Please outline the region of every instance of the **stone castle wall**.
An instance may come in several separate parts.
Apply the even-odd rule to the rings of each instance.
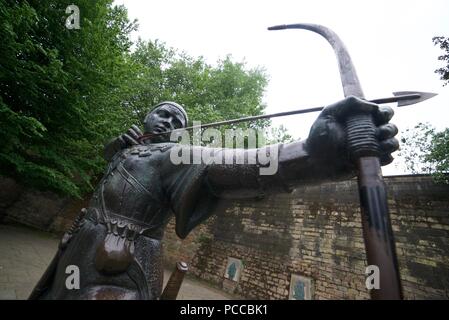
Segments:
[[[184,241],[177,238],[174,231],[174,220],[169,223],[164,240],[166,266],[172,270],[176,261],[182,260],[190,263],[190,273],[223,289],[246,298],[263,299],[288,299],[292,275],[305,276],[312,279],[313,299],[369,299],[369,294],[365,286],[365,274],[366,262],[356,184],[355,180],[302,187],[289,194],[274,195],[258,201],[242,201],[221,203],[216,215],[197,228]],[[389,205],[395,238],[404,294],[406,299],[449,299],[449,186],[435,184],[429,176],[400,176],[385,178],[388,187]],[[52,193],[23,189],[12,180],[0,178],[0,219],[5,222],[17,222],[60,234],[67,229],[82,207],[87,206],[87,200],[76,200],[58,197]],[[243,267],[239,281],[233,281],[224,277],[229,257],[241,260]]]
[[[173,221],[166,234],[166,255],[171,264],[179,258],[190,262],[190,273],[212,283],[218,287],[246,298],[263,299],[288,299],[291,276],[295,274],[312,278],[315,299],[369,299],[369,293],[365,285],[365,269],[367,265],[363,240],[356,180],[297,188],[292,194],[275,195],[260,201],[240,201],[222,205],[217,215],[183,241],[175,238]],[[389,205],[405,299],[449,299],[449,186],[436,185],[429,176],[399,176],[385,178],[388,187]],[[243,270],[239,282],[227,280],[224,275],[229,257],[242,260]]]

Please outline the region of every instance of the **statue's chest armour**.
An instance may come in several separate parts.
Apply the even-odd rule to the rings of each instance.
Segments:
[[[109,165],[103,181],[104,185],[109,185],[115,189],[123,187],[120,184],[127,183],[131,186],[129,187],[141,192],[153,194],[155,197],[161,191],[160,187],[159,169],[161,162],[162,153],[169,149],[172,146],[164,144],[158,145],[140,146],[136,146],[126,150],[121,153],[116,155]],[[113,186],[115,182],[118,186]],[[117,193],[119,190],[115,190]]]
[[[106,174],[102,182],[102,194],[105,210],[114,214],[134,219],[144,223],[152,223],[153,219],[161,210],[166,209],[166,196],[162,187],[162,183],[160,175],[160,167],[163,162],[163,152],[167,151],[171,146],[166,144],[156,144],[158,145],[136,146],[128,149],[117,155],[110,164]]]
[[[123,165],[127,160],[132,159],[135,161],[139,162],[139,159],[147,163],[152,162],[144,158],[149,158],[155,161],[159,160],[159,156],[164,152],[168,150],[172,147],[172,144],[154,144],[147,146],[135,146],[131,148],[125,150],[115,156],[110,163],[107,169],[107,175],[114,171],[119,165]]]
[[[133,259],[134,253],[134,240],[139,234],[149,235],[154,238],[161,237],[161,228],[169,217],[166,213],[167,205],[164,201],[164,195],[158,169],[161,162],[162,153],[170,149],[171,145],[163,144],[144,146],[138,146],[125,150],[120,154],[116,155],[108,167],[107,172],[102,182],[102,195],[103,211],[106,217],[105,222],[107,229],[107,234],[104,240],[97,249],[95,260],[95,265],[98,271],[105,274],[116,274],[126,271]]]

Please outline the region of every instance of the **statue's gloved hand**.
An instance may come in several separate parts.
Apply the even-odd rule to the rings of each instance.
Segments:
[[[104,158],[108,161],[110,161],[116,153],[131,146],[140,144],[139,137],[143,135],[141,131],[136,125],[132,125],[132,127],[125,133],[114,139],[107,144],[104,149]]]
[[[343,100],[329,106],[324,109],[312,126],[306,144],[306,148],[310,155],[312,160],[322,165],[335,168],[335,170],[346,171],[340,173],[345,174],[353,172],[355,168],[350,158],[346,147],[347,143],[346,128],[345,124],[347,119],[355,114],[364,113],[372,115],[374,123],[377,127],[376,131],[376,135],[381,153],[380,159],[382,165],[387,165],[393,161],[391,154],[399,149],[399,141],[393,137],[399,132],[397,128],[394,124],[388,123],[392,117],[394,113],[393,109],[387,106],[380,106],[358,98],[351,96]]]
[[[126,148],[131,146],[140,144],[139,139],[143,134],[141,130],[135,125],[131,125],[133,126],[127,130],[127,132],[119,136],[118,138],[121,142],[122,148]]]

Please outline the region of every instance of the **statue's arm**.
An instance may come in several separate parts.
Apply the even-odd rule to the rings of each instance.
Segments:
[[[347,146],[346,123],[351,116],[362,113],[372,116],[374,122],[377,127],[375,133],[378,143],[381,165],[387,165],[393,161],[391,154],[399,148],[398,140],[394,138],[398,131],[397,127],[389,122],[394,113],[392,109],[386,106],[381,106],[353,97],[348,98],[326,107],[320,114],[312,126],[307,139],[287,144],[280,144],[277,149],[269,147],[245,151],[239,150],[235,152],[258,153],[258,160],[256,165],[237,165],[233,166],[211,165],[208,169],[208,182],[213,190],[218,190],[218,194],[226,195],[234,189],[237,193],[241,190],[258,188],[263,191],[275,192],[282,189],[287,190],[304,183],[315,183],[353,178],[357,172],[354,163],[350,158]],[[278,155],[277,162],[274,156],[268,157],[271,162],[263,164],[263,155],[269,152],[273,155]]]
[[[319,162],[316,158],[312,160],[307,149],[307,140],[283,144],[272,145],[257,149],[234,149],[232,162],[228,160],[228,164],[213,162],[207,166],[207,183],[214,194],[220,197],[229,198],[244,198],[258,196],[262,196],[267,193],[286,192],[290,191],[296,186],[307,183],[326,181],[353,177],[353,171],[349,168],[329,166],[328,161]],[[226,149],[217,150],[215,154],[225,153]],[[245,163],[239,164],[235,159],[244,159]]]

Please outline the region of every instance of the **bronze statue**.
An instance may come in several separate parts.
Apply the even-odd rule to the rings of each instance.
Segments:
[[[346,99],[325,108],[315,108],[223,121],[206,125],[206,127],[323,110],[312,127],[307,140],[256,149],[234,149],[231,153],[232,164],[209,161],[192,164],[188,162],[175,162],[170,156],[181,148],[169,138],[170,132],[187,126],[187,115],[183,107],[173,102],[164,102],[156,106],[146,117],[144,123],[144,135],[136,125],[108,144],[105,150],[105,157],[109,162],[106,172],[95,192],[88,208],[83,210],[69,231],[63,236],[57,253],[29,299],[147,299],[170,298],[176,295],[185,267],[176,275],[162,298],[162,262],[161,241],[167,221],[174,215],[176,220],[176,234],[184,239],[191,230],[214,213],[214,207],[219,199],[261,197],[268,193],[287,192],[299,184],[351,178],[358,175],[363,230],[368,263],[378,265],[382,268],[380,279],[381,289],[370,290],[374,299],[401,299],[401,289],[393,238],[380,166],[392,162],[391,153],[398,149],[399,143],[394,137],[398,131],[395,125],[388,123],[394,113],[391,108],[376,105],[383,103],[398,102],[398,106],[410,105],[430,98],[436,94],[412,91],[396,92],[393,97],[366,101],[349,54],[339,37],[331,30],[321,25],[302,24],[272,26],[268,30],[304,29],[318,33],[330,43],[336,54],[342,83]],[[188,159],[195,158],[195,153],[206,154],[221,158],[229,154],[226,149],[189,146],[180,149],[187,150]],[[68,266],[80,268],[81,281],[79,289],[67,288],[66,283],[66,271]],[[263,159],[276,159],[277,170],[272,174],[260,174],[267,164]],[[256,159],[242,164],[236,159]]]
[[[161,296],[163,275],[161,242],[166,224],[174,214],[176,221],[176,233],[181,238],[185,238],[191,230],[211,216],[219,199],[260,197],[268,193],[290,191],[295,185],[355,177],[355,168],[347,149],[346,120],[353,115],[362,113],[373,117],[376,127],[376,136],[381,152],[382,165],[392,162],[391,153],[398,149],[398,142],[394,137],[398,131],[395,125],[388,123],[394,113],[391,108],[377,105],[355,97],[350,97],[325,108],[314,123],[306,140],[278,145],[278,171],[272,175],[259,175],[259,168],[267,164],[222,164],[212,163],[190,164],[173,164],[169,154],[177,144],[169,140],[169,135],[163,133],[188,126],[187,115],[183,107],[173,102],[164,102],[156,106],[146,117],[144,123],[144,133],[154,135],[146,139],[140,139],[143,133],[135,126],[106,146],[105,155],[109,162],[106,172],[94,193],[88,208],[83,210],[71,229],[62,239],[58,253],[31,295],[30,299],[157,299]],[[70,265],[76,265],[80,271],[80,289],[70,289],[66,288],[66,268]],[[260,155],[271,151],[267,146],[259,149],[236,149],[233,156],[254,157],[258,160]],[[191,150],[197,149],[219,155],[224,149],[191,146]]]

